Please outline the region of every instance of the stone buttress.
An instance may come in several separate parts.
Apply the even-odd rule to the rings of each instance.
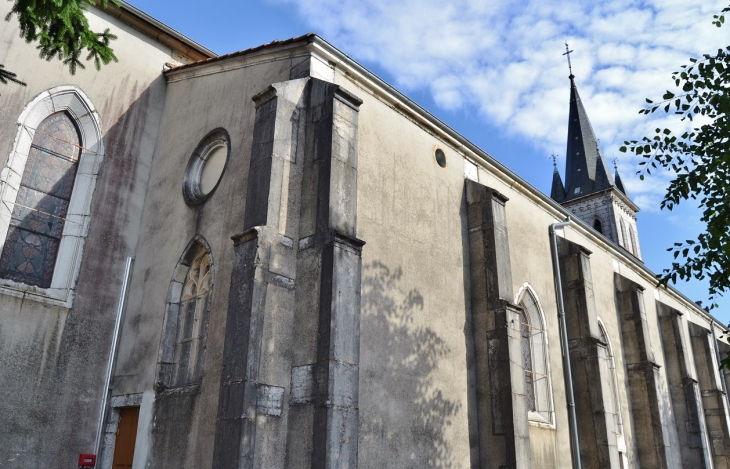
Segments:
[[[691,323],[689,329],[700,391],[702,405],[715,469],[730,469],[730,442],[729,433],[730,425],[727,400],[722,387],[714,340],[711,331],[697,324]]]
[[[607,367],[608,344],[604,343],[599,328],[594,295],[589,251],[577,244],[562,238],[558,238],[558,252],[562,282],[573,384],[582,468],[620,468],[620,463],[612,411],[606,404],[611,393],[612,378]]]
[[[256,110],[243,232],[233,237],[235,248],[228,310],[213,462],[213,468],[357,468],[357,452],[361,249],[364,243],[356,238],[357,162],[357,122],[360,100],[338,86],[320,80],[303,78],[272,85],[254,98]]]
[[[531,460],[528,417],[525,392],[524,370],[522,364],[520,308],[512,303],[514,297],[505,209],[506,198],[495,190],[466,179],[466,189],[472,305],[472,327],[475,352],[475,371],[479,464],[480,468],[531,468]]]
[[[627,370],[631,410],[637,453],[636,459],[641,468],[669,468],[680,467],[678,444],[675,433],[671,429],[675,425],[671,410],[671,404],[650,339],[650,331],[643,299],[643,287],[615,272],[614,277],[616,292],[617,310],[621,326],[623,353]]]
[[[689,337],[688,323],[683,313],[663,303],[656,301],[660,331],[662,338],[667,376],[681,453],[682,467],[692,467],[708,469],[713,467],[710,451],[706,424],[703,412],[700,388],[693,365],[692,350]]]

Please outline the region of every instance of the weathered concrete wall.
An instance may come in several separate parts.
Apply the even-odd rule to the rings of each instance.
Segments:
[[[702,406],[701,393],[693,364],[694,359],[688,325],[683,313],[662,303],[657,301],[656,304],[659,315],[668,381],[672,402],[683,467],[711,468],[712,464],[707,428]]]
[[[513,296],[508,232],[506,225],[506,198],[492,189],[467,179],[465,185],[469,239],[469,253],[471,296],[471,328],[475,353],[475,367],[473,380],[475,384],[479,464],[481,468],[502,467],[529,468],[531,464],[528,418],[528,411],[525,395],[525,376],[522,337],[522,322],[519,308],[512,304]]]
[[[361,318],[359,468],[405,467],[468,468],[473,463],[472,450],[478,443],[470,434],[470,413],[477,411],[470,401],[466,370],[470,367],[467,346],[471,333],[467,326],[468,283],[469,269],[465,254],[468,250],[464,193],[463,162],[455,153],[441,141],[338,73],[334,81],[364,99],[359,118],[358,237],[367,241],[363,254],[362,311]],[[441,169],[433,157],[435,148],[442,148],[446,154],[447,166]]]
[[[99,408],[112,333],[126,256],[134,253],[154,145],[162,112],[165,84],[160,74],[163,64],[170,61],[171,51],[95,9],[87,14],[92,27],[98,29],[110,28],[120,38],[112,44],[119,61],[96,71],[92,63],[72,77],[59,61],[47,62],[37,58],[36,47],[20,38],[14,17],[0,29],[0,61],[29,86],[3,85],[0,91],[0,163],[5,165],[17,131],[17,120],[24,107],[39,93],[60,85],[74,85],[87,95],[100,116],[106,153],[92,201],[91,220],[72,310],[27,299],[0,296],[0,397],[0,457],[3,467],[46,467],[53,464],[68,467],[75,466],[79,453],[93,451]],[[5,1],[0,6],[0,15],[5,16],[11,4]]]
[[[138,444],[144,441],[150,445],[149,460],[134,460],[141,468],[147,463],[155,467],[211,467],[213,459],[229,301],[234,260],[234,243],[231,238],[244,230],[250,165],[256,113],[253,97],[271,85],[289,80],[296,61],[286,55],[276,60],[264,56],[259,64],[220,73],[204,73],[198,77],[183,74],[170,76],[162,126],[155,151],[155,159],[142,221],[141,238],[131,284],[128,307],[113,385],[113,395],[138,393],[153,389],[166,299],[175,266],[188,242],[196,235],[202,236],[210,246],[216,280],[212,293],[203,376],[200,384],[156,396],[150,433],[138,436]],[[204,203],[191,207],[184,202],[181,190],[185,168],[199,141],[211,130],[220,127],[227,131],[231,139],[231,149],[226,169],[216,190]],[[263,332],[262,350],[271,351],[279,339],[276,322],[269,322]],[[277,361],[267,354],[262,357],[262,370],[268,370],[266,363]],[[282,229],[286,235],[292,220],[283,216]],[[162,427],[159,423],[168,420],[184,424]],[[284,214],[288,206],[284,196],[281,208]],[[181,441],[185,446],[171,452]],[[165,403],[170,399],[176,400],[176,405]]]
[[[143,395],[136,467],[211,467],[214,463],[216,426],[222,421],[240,421],[241,436],[254,427],[254,441],[239,442],[245,464],[261,467],[313,467],[334,455],[337,464],[363,467],[480,467],[490,462],[479,420],[479,330],[475,330],[465,176],[464,155],[470,153],[430,126],[422,125],[361,82],[321,61],[315,66],[303,58],[306,46],[271,53],[264,51],[170,73],[167,86],[158,73],[170,53],[114,22],[126,39],[118,54],[122,63],[97,74],[82,70],[73,79],[60,72],[60,64],[39,62],[37,84],[0,96],[0,149],[12,146],[14,123],[24,104],[43,89],[69,81],[77,82],[99,109],[107,134],[107,157],[94,200],[91,231],[73,311],[2,296],[2,309],[14,312],[0,327],[0,350],[4,364],[0,377],[9,428],[0,450],[29,468],[87,451],[95,430],[95,416],[125,255],[137,255],[112,390],[122,403]],[[322,196],[318,171],[281,170],[292,185],[251,192],[251,183],[269,179],[274,171],[251,161],[251,152],[270,141],[255,141],[256,109],[252,97],[272,84],[307,77],[307,70],[362,98],[355,138],[351,118],[338,116],[343,141],[357,148],[356,165],[340,154],[343,174],[356,170],[357,178],[331,182],[333,200]],[[545,317],[553,422],[530,421],[519,435],[535,467],[568,467],[571,459],[558,323],[547,227],[563,217],[486,162],[475,171],[480,185],[492,187],[510,199],[504,222],[509,233],[510,295],[529,284]],[[199,384],[154,395],[158,353],[168,292],[175,267],[189,241],[198,234],[210,245],[216,279],[212,293],[203,379]],[[689,322],[707,323],[682,300],[660,289],[628,259],[605,247],[588,232],[568,226],[564,238],[590,251],[591,289],[584,289],[584,300],[596,304],[587,327],[596,329],[599,316],[614,347],[623,430],[615,445],[607,435],[602,461],[615,461],[622,452],[631,468],[640,463],[642,425],[631,411],[630,377],[637,365],[625,348],[624,316],[615,293],[614,273],[646,289],[644,294],[685,313]],[[231,274],[248,269],[247,259],[266,255],[265,241],[250,250],[235,247],[231,237],[260,224],[273,226],[297,248],[299,231],[332,241],[330,246],[300,251],[294,307],[289,289],[268,286],[259,298],[268,303],[264,325],[249,322],[246,331],[259,341],[260,369],[222,381],[225,359],[226,329],[243,303],[246,277]],[[199,141],[217,126],[228,130],[232,148],[222,181],[207,202],[192,208],[184,203],[181,187],[186,164]],[[653,370],[656,402],[647,403],[665,420],[660,424],[665,461],[681,461],[655,302],[645,300],[642,331],[654,349]],[[320,289],[340,290],[339,280],[349,296],[361,294],[358,393],[354,392],[355,347],[337,353],[337,302]],[[240,402],[247,415],[221,412],[221,385],[247,380],[257,389]],[[16,46],[15,31],[2,31],[7,46],[0,56],[9,69],[36,76]],[[299,155],[294,105],[290,130],[274,134],[272,156]],[[328,374],[318,394],[299,399],[286,393],[295,373],[301,385],[324,375],[311,373],[316,368]],[[327,398],[345,396],[324,384],[338,382],[339,377],[348,378],[346,410]],[[357,287],[359,260],[351,237],[368,241],[362,253],[362,285]],[[52,443],[39,428],[60,428],[75,428]],[[245,225],[249,206],[264,206],[266,214]],[[319,224],[334,212],[317,204],[340,200],[331,226]],[[346,253],[334,254],[342,239],[328,238],[331,228],[344,232]],[[446,154],[446,168],[439,167],[433,155],[437,147]],[[296,194],[297,174],[306,174],[301,201]],[[256,281],[282,267],[256,269]],[[330,431],[344,415],[343,438]],[[354,333],[354,314],[345,309],[349,333]],[[279,200],[246,200],[276,193]],[[133,53],[136,60],[132,68],[122,59]],[[605,410],[596,401],[585,412]],[[80,378],[75,371],[83,367],[90,373]],[[253,394],[267,406],[252,405]],[[17,394],[18,386],[34,391]],[[252,240],[238,237],[239,246]],[[515,304],[519,298],[501,298]]]
[[[721,378],[718,369],[714,340],[711,331],[697,324],[690,324],[689,328],[698,382],[702,397],[701,401],[708,433],[714,466],[719,469],[724,469],[730,467],[730,424],[727,400],[722,388]]]

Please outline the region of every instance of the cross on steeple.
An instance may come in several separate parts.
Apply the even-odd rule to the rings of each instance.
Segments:
[[[569,49],[567,42],[565,44],[566,48],[566,52],[561,55],[563,55],[567,56],[568,64],[569,65],[570,77],[573,77],[571,60],[570,59],[570,53],[572,53],[575,51]]]
[[[553,161],[554,167],[557,168],[556,156],[554,152],[553,152],[551,156],[551,157]]]

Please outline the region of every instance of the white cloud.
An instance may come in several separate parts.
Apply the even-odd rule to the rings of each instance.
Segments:
[[[485,119],[508,134],[525,139],[546,155],[565,146],[568,82],[565,58],[561,57],[566,39],[572,50],[573,69],[580,94],[606,155],[620,157],[619,170],[628,190],[645,209],[657,206],[668,180],[668,174],[639,182],[635,172],[639,158],[617,152],[624,139],[651,135],[656,127],[686,128],[691,125],[659,114],[648,117],[637,114],[646,97],[658,97],[673,85],[669,75],[691,57],[726,46],[726,27],[718,30],[710,21],[725,5],[725,1],[652,0],[648,1],[612,0],[589,2],[528,0],[524,2],[503,2],[476,0],[402,0],[397,2],[386,0],[271,0],[289,4],[318,32],[357,60],[378,65],[394,77],[395,84],[406,91],[428,90],[439,107],[450,110],[468,107],[479,111]]]

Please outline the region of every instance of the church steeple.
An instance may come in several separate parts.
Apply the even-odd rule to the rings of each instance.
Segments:
[[[614,186],[614,181],[603,157],[599,144],[579,95],[575,82],[575,77],[571,74],[569,78],[571,86],[568,135],[566,155],[565,187],[566,201],[604,190]]]
[[[551,192],[551,198],[570,211],[573,215],[634,256],[641,259],[636,226],[636,213],[640,210],[628,197],[617,171],[614,179],[608,166],[578,92],[575,82],[575,76],[570,72],[570,100],[565,174],[564,185],[554,162]],[[566,54],[571,53],[566,44]]]

